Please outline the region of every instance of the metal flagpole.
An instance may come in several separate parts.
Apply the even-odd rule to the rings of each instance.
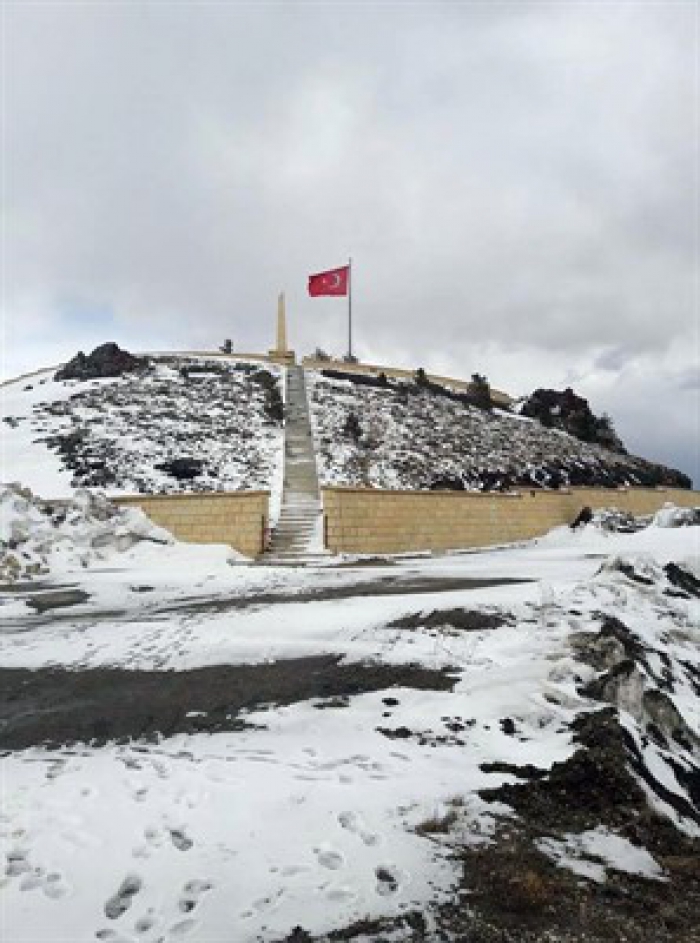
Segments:
[[[351,276],[352,259],[349,257],[348,274],[348,354],[350,361],[352,358],[352,274]]]

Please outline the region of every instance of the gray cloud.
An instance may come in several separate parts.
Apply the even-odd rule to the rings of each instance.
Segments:
[[[7,371],[62,357],[106,335],[135,347],[213,346],[229,335],[241,350],[270,346],[276,293],[286,287],[293,340],[298,349],[344,349],[345,307],[341,300],[306,298],[307,273],[354,258],[357,353],[369,359],[434,366],[464,374],[477,368],[514,393],[577,376],[595,392],[597,371],[625,371],[631,362],[644,363],[652,381],[656,361],[680,375],[697,364],[697,84],[694,77],[698,46],[693,4],[261,4],[52,4],[6,6],[5,102]],[[656,406],[672,440],[651,425],[640,438],[639,451],[659,449],[670,463],[695,430],[691,421],[667,423],[664,412],[691,415],[679,387]],[[618,376],[593,406],[626,415],[625,386]]]

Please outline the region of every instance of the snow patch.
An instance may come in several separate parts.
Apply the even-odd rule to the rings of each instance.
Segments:
[[[640,876],[652,880],[666,880],[662,870],[658,864],[646,849],[633,845],[629,840],[614,834],[602,826],[576,834],[566,834],[560,839],[547,837],[536,840],[537,847],[559,866],[601,884],[606,880],[608,868]]]

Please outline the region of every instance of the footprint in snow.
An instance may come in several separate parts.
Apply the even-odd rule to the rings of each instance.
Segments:
[[[328,849],[321,849],[315,848],[314,851],[318,862],[321,866],[330,870],[338,870],[344,865],[344,857],[338,852]]]
[[[50,765],[46,772],[46,779],[53,780],[62,774],[66,765],[66,760],[59,760]]]
[[[42,886],[44,882],[44,878],[43,869],[37,868],[33,872],[26,875],[20,883],[20,891],[30,891],[38,888]]]
[[[357,899],[357,895],[351,888],[344,886],[332,888],[326,892],[325,896],[329,902],[341,904],[342,903],[348,903]]]
[[[134,925],[136,932],[140,934],[146,933],[156,925],[156,921],[151,910],[142,917],[138,919]]]
[[[48,897],[52,899],[58,899],[66,895],[67,889],[63,883],[61,874],[57,872],[52,872],[47,874],[42,887],[43,893]]]
[[[196,921],[188,918],[173,924],[168,931],[169,937],[173,939],[180,939],[192,932],[197,925]]]
[[[110,929],[102,929],[95,932],[95,937],[99,940],[104,941],[108,941],[108,943],[135,943],[134,938]]]
[[[194,879],[185,884],[183,891],[178,902],[178,907],[181,912],[186,913],[190,912],[196,908],[199,903],[202,896],[213,887],[212,883],[206,880]]]
[[[170,771],[166,764],[158,760],[151,759],[150,761],[151,765],[157,776],[161,779],[166,779],[170,778]]]
[[[276,906],[285,892],[281,889],[274,894],[259,899],[253,902],[252,907],[260,914],[264,914],[271,910]]]
[[[104,908],[106,916],[110,919],[117,919],[131,907],[132,899],[142,888],[142,879],[137,874],[131,874],[126,876],[115,895],[106,902]]]
[[[57,872],[46,873],[45,869],[41,867],[36,867],[32,869],[29,868],[24,871],[24,875],[20,883],[20,890],[24,892],[41,889],[46,896],[52,899],[58,899],[66,895],[67,889],[63,882],[62,875]]]
[[[342,828],[357,836],[362,840],[364,844],[370,847],[379,844],[379,837],[365,828],[363,821],[359,815],[351,811],[343,811],[338,816],[338,821]]]
[[[281,871],[281,875],[284,877],[292,877],[307,873],[311,871],[310,867],[303,865],[290,865],[284,867]]]
[[[163,833],[158,829],[150,827],[144,830],[144,837],[147,844],[139,845],[132,850],[132,855],[137,858],[149,858],[154,850],[161,847],[163,843]]]
[[[7,862],[5,871],[6,877],[16,877],[32,870],[28,860],[29,852],[23,849],[15,849],[7,853]]]
[[[180,829],[170,829],[170,838],[175,848],[181,851],[188,851],[193,845],[193,841]]]
[[[397,892],[399,888],[399,872],[394,868],[390,866],[381,866],[375,869],[375,875],[377,879],[376,892],[379,896],[386,897],[391,896]]]

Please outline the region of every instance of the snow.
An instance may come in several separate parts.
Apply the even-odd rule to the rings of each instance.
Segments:
[[[653,526],[665,528],[694,525],[698,523],[698,513],[697,509],[683,508],[678,508],[671,503],[667,503],[653,516]]]
[[[368,486],[400,490],[427,489],[439,481],[459,482],[468,490],[491,490],[522,485],[529,487],[556,487],[570,485],[659,484],[659,468],[637,457],[611,451],[594,444],[583,442],[558,429],[550,429],[517,413],[497,409],[487,411],[442,396],[416,392],[413,385],[389,380],[385,387],[369,386],[328,377],[317,371],[306,370],[310,411],[322,485]],[[352,414],[357,438],[346,424]]]
[[[430,752],[409,747],[398,753],[389,739],[375,745],[370,757],[358,720],[373,721],[382,705],[377,697],[359,705],[352,722],[335,712],[321,732],[317,712],[309,708],[279,712],[263,745],[257,734],[177,737],[156,748],[113,747],[97,751],[87,748],[59,757],[32,750],[9,761],[5,774],[14,796],[6,813],[14,828],[5,854],[27,867],[4,887],[11,940],[54,940],[58,914],[62,938],[80,943],[114,927],[128,939],[150,940],[166,938],[220,939],[235,926],[237,943],[282,935],[301,921],[315,931],[338,925],[358,910],[370,916],[399,912],[401,902],[430,898],[432,881],[449,894],[453,868],[444,854],[427,863],[423,841],[406,828],[398,806],[411,806],[427,781],[446,792],[458,788],[457,771],[436,772]],[[130,874],[141,884],[129,910],[117,921],[106,919],[103,908]],[[397,883],[394,891],[377,877],[388,872]],[[183,904],[190,896],[195,906],[187,913]]]
[[[255,379],[269,375],[281,394],[284,370],[275,366],[200,357],[166,356],[152,358],[152,369],[146,373],[99,380],[55,382],[53,369],[2,386],[3,455],[0,481],[16,481],[49,498],[69,497],[78,487],[96,488],[114,493],[165,493],[169,492],[256,489],[280,490],[283,431],[281,423],[266,414],[265,385]],[[183,456],[203,461],[202,474],[191,480],[179,480],[157,466]]]
[[[614,834],[603,826],[577,834],[568,834],[561,840],[550,838],[539,839],[536,843],[539,848],[560,866],[599,883],[605,882],[607,867],[655,880],[664,880],[662,869],[646,849],[633,845],[629,840]],[[592,862],[591,857],[601,860]]]
[[[698,557],[698,528],[654,526],[620,535],[593,524],[574,532],[564,528],[522,546],[439,556],[387,559],[385,566],[283,568],[230,565],[222,549],[140,539],[126,550],[90,544],[104,522],[92,519],[95,499],[78,495],[74,504],[74,550],[61,553],[59,566],[39,506],[14,495],[5,528],[48,562],[48,578],[86,590],[90,601],[52,615],[34,613],[22,594],[2,594],[1,666],[178,670],[215,665],[259,664],[308,655],[334,654],[346,664],[416,665],[453,671],[454,691],[401,687],[348,696],[346,707],[320,710],[318,700],[253,707],[244,718],[251,726],[237,732],[180,734],[153,742],[78,744],[51,750],[36,746],[2,756],[4,805],[0,818],[5,933],[9,943],[190,940],[273,941],[300,924],[310,933],[323,933],[361,919],[394,915],[450,898],[459,875],[450,844],[491,842],[497,817],[514,815],[507,805],[482,801],[478,790],[514,780],[510,773],[484,773],[481,764],[498,761],[546,768],[572,755],[571,719],[600,705],[581,693],[581,684],[598,674],[577,656],[573,642],[608,612],[621,620],[648,654],[640,691],[652,689],[654,665],[664,663],[673,679],[672,701],[693,734],[700,737],[700,714],[690,672],[700,667],[698,601],[669,593],[663,565]],[[604,826],[538,838],[538,847],[562,867],[601,883],[612,869],[660,881],[665,875],[649,852]],[[643,742],[645,717],[622,709],[621,718],[658,781],[681,797],[673,764],[688,764],[693,757],[680,744]],[[515,584],[381,596],[372,590],[384,579],[529,579]],[[462,632],[428,621],[428,613],[459,607],[503,618],[500,627]],[[425,837],[420,824],[450,809],[459,809],[454,836]],[[690,835],[693,826],[651,792],[649,802]],[[417,628],[406,630],[391,624],[402,616],[419,613]],[[359,589],[347,598],[321,598],[321,593],[354,585]],[[119,518],[115,531],[138,534],[135,517]],[[392,740],[377,728],[410,729],[410,737]],[[448,718],[463,720],[463,733],[448,736]],[[624,569],[631,566],[650,583],[631,581]],[[501,719],[513,718],[516,735],[503,732]],[[65,536],[71,516],[53,529]]]
[[[192,558],[206,561],[207,568],[216,562],[228,564],[247,559],[229,547],[211,545],[203,548],[187,548],[177,543],[169,532],[157,526],[138,508],[120,508],[110,503],[103,494],[80,489],[70,498],[52,504],[39,499],[28,490],[15,485],[0,488],[0,579],[12,581],[38,575],[51,578],[70,577],[83,569],[114,563],[129,551],[133,551],[128,558],[129,567],[135,569],[144,564],[153,554],[144,548],[145,544],[157,545],[159,566],[171,567],[184,555],[189,562]]]

